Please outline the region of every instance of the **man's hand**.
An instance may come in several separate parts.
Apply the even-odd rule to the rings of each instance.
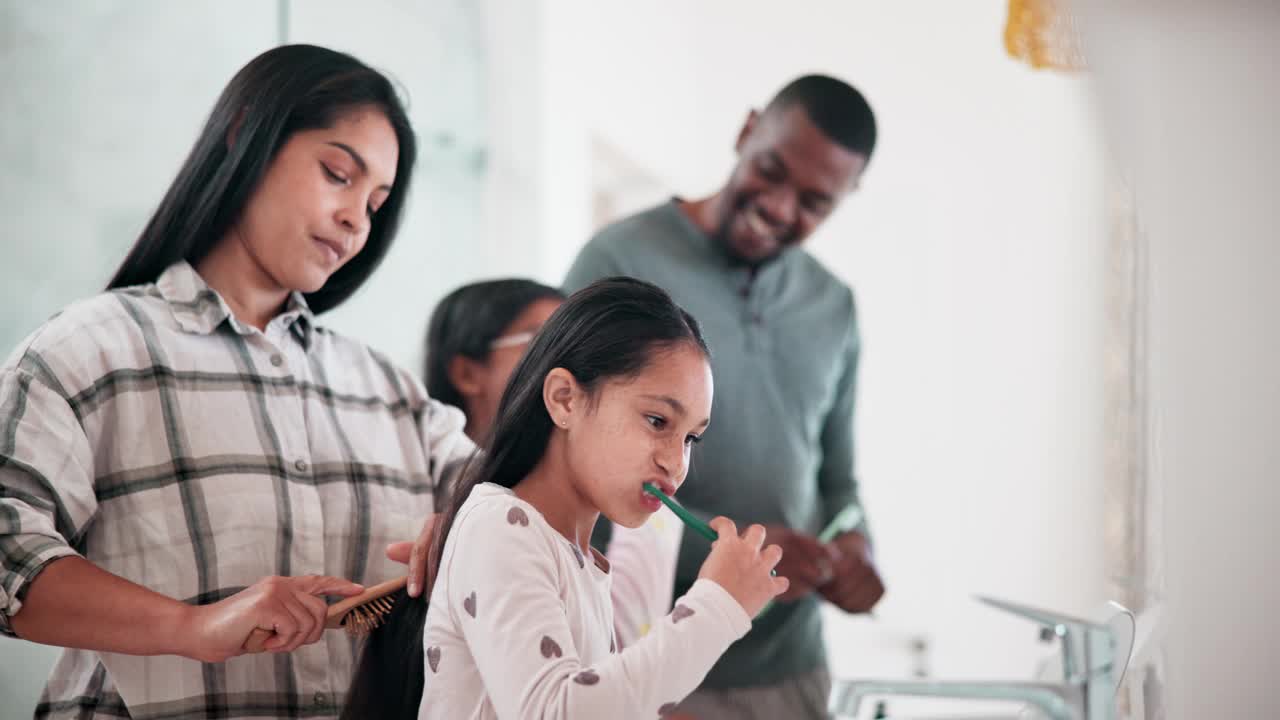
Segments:
[[[871,558],[866,538],[860,532],[852,531],[841,535],[826,546],[834,558],[832,578],[818,588],[823,598],[849,613],[868,613],[884,595],[885,588]]]
[[[783,552],[781,560],[776,567],[777,575],[788,579],[790,583],[788,590],[776,598],[783,602],[792,602],[807,595],[832,578],[832,555],[829,549],[821,545],[815,537],[777,525],[767,525],[765,541],[766,545],[779,545]]]
[[[410,597],[418,597],[426,583],[427,561],[436,521],[440,517],[436,514],[429,514],[426,519],[417,539],[413,541],[405,541],[393,543],[387,546],[386,551],[387,557],[396,562],[408,564],[408,593]]]

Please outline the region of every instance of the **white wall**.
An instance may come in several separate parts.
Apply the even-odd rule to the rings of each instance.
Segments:
[[[1102,553],[1102,397],[1104,160],[1085,79],[1030,70],[1005,56],[1001,40],[1007,2],[866,3],[802,1],[783,6],[711,0],[695,3],[549,0],[565,24],[555,30],[574,47],[556,72],[573,73],[577,96],[557,108],[562,118],[586,117],[579,143],[597,136],[667,183],[669,191],[694,197],[719,187],[732,165],[732,143],[749,107],[762,105],[784,81],[813,69],[843,76],[864,91],[877,111],[882,138],[862,187],[812,241],[812,249],[856,289],[866,344],[859,403],[859,463],[889,590],[876,621],[832,616],[830,639],[834,665],[840,675],[906,675],[908,638],[919,633],[932,639],[934,676],[1028,677],[1042,652],[1033,627],[975,604],[969,595],[982,592],[1076,612],[1089,612],[1105,598]],[[551,237],[569,248],[576,251],[580,237]]]
[[[1174,720],[1211,717],[1254,718],[1276,717],[1275,670],[1280,667],[1280,637],[1275,616],[1280,600],[1276,553],[1280,537],[1275,515],[1280,503],[1280,452],[1275,439],[1280,420],[1280,334],[1274,313],[1280,304],[1277,192],[1280,188],[1280,77],[1280,6],[1232,0],[1215,4],[1088,0],[1087,37],[1098,68],[1103,105],[1115,147],[1138,179],[1140,219],[1149,241],[1150,393],[1153,415],[1152,473],[1163,489],[1168,593],[1166,624],[1168,717]]]
[[[0,156],[6,171],[0,175],[0,204],[7,222],[3,235],[4,275],[0,293],[0,336],[7,340],[3,352],[68,302],[102,289],[172,179],[227,80],[249,58],[274,43],[276,32],[275,4],[235,0],[222,11],[149,0],[138,2],[88,2],[57,6],[8,0],[0,4]]]

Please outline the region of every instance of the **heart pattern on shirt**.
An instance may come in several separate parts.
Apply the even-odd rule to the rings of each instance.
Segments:
[[[558,643],[548,636],[543,636],[540,649],[543,657],[549,659],[562,657],[562,650]]]
[[[463,604],[464,609],[473,619],[476,618],[477,606],[476,593],[473,591],[469,596],[464,599]]]
[[[695,614],[694,611],[686,606],[677,604],[674,608],[671,614],[673,624],[681,621]]]
[[[521,507],[511,507],[507,515],[507,520],[510,525],[518,525],[527,527],[529,524],[529,519],[527,514]]]
[[[579,684],[586,686],[591,686],[597,684],[601,678],[593,670],[584,670],[574,677],[574,681]]]
[[[441,647],[433,646],[427,649],[425,654],[430,668],[433,673],[437,673],[441,655]]]
[[[659,718],[667,718],[674,714],[678,709],[677,703],[666,703],[658,710]]]

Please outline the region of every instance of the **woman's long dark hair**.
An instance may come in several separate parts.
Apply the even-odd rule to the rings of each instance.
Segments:
[[[330,127],[348,111],[371,106],[383,112],[395,132],[399,148],[394,186],[373,218],[366,246],[330,278],[320,290],[305,296],[312,311],[319,313],[340,305],[365,282],[385,256],[399,224],[416,156],[415,137],[402,102],[389,79],[348,54],[310,45],[287,45],[268,50],[245,65],[225,87],[188,157],[143,231],[109,283],[107,289],[154,282],[170,264],[184,259],[194,265],[200,261],[239,219],[243,210],[279,150],[295,132]]]
[[[611,278],[597,282],[573,295],[548,319],[516,367],[502,397],[492,433],[484,451],[478,454],[445,504],[446,509],[438,521],[430,555],[427,588],[434,586],[438,563],[455,517],[475,486],[487,482],[510,488],[522,481],[543,457],[554,426],[543,400],[544,378],[555,368],[565,368],[589,394],[596,393],[603,382],[634,377],[665,352],[685,343],[709,355],[697,322],[657,286],[630,278]],[[411,599],[403,589],[397,594],[387,622],[371,634],[362,653],[342,715],[343,719],[384,718],[416,718],[424,683],[423,634],[428,605],[424,599]]]
[[[427,330],[424,381],[429,395],[434,399],[464,409],[464,399],[449,376],[448,368],[454,357],[463,356],[483,363],[491,353],[491,344],[527,308],[535,302],[546,299],[564,300],[565,295],[559,290],[530,280],[512,278],[471,283],[456,289],[438,303],[432,314]]]

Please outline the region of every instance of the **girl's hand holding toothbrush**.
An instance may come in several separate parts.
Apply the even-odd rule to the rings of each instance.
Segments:
[[[751,525],[740,536],[735,524],[726,517],[717,517],[709,523],[719,536],[712,544],[711,552],[702,566],[699,576],[716,582],[734,597],[749,616],[755,617],[770,600],[786,591],[789,583],[785,577],[774,577],[771,572],[783,555],[782,549],[775,544],[764,548],[765,528],[759,525]]]

